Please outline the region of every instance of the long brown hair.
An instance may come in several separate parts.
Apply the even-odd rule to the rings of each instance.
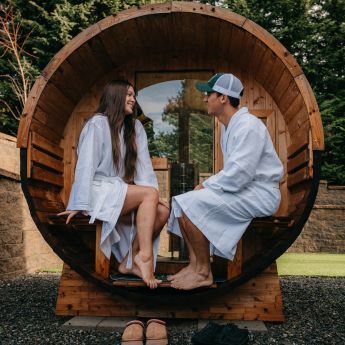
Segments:
[[[125,105],[128,88],[132,86],[128,81],[120,80],[114,80],[107,84],[104,89],[97,112],[102,113],[109,118],[108,119],[111,133],[113,160],[114,166],[119,172],[120,164],[120,137],[122,126],[124,127],[125,158],[124,163],[125,173],[124,180],[128,183],[132,183],[135,175],[135,166],[137,158],[137,149],[135,137],[135,121],[134,114],[125,115]]]

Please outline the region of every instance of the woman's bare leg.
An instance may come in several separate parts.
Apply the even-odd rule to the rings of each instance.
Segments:
[[[149,288],[156,288],[161,281],[155,280],[153,269],[153,246],[152,248],[154,226],[157,212],[157,207],[159,198],[157,190],[151,187],[138,186],[134,185],[128,185],[128,188],[121,215],[125,215],[134,210],[137,210],[136,220],[139,249],[133,260],[139,269],[141,273],[142,278]]]
[[[169,216],[169,209],[168,209],[164,206],[160,204],[158,204],[157,213],[155,221],[153,235],[153,239],[155,239],[160,233],[166,223]],[[133,265],[132,269],[127,269],[126,266],[128,255],[126,255],[126,256],[119,266],[119,272],[123,273],[124,274],[132,274],[137,276],[142,277],[141,273],[139,269],[135,263],[133,263]],[[132,245],[132,254],[134,258],[139,251],[139,243],[138,236],[135,236],[135,238]],[[126,221],[128,221],[127,218]]]

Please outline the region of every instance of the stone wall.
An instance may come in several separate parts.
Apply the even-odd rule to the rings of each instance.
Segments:
[[[316,252],[339,253],[345,253],[345,186],[328,186],[326,181],[320,181],[319,189],[315,204],[308,220],[300,236],[289,250],[289,252]]]
[[[37,229],[32,219],[24,196],[21,189],[19,170],[19,149],[16,148],[16,138],[0,133],[0,279],[5,279],[12,278],[19,274],[34,272],[38,269],[62,267],[62,261],[54,254]]]

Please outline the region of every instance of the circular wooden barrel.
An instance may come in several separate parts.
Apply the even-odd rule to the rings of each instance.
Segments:
[[[18,133],[18,145],[21,149],[21,177],[22,185],[33,219],[47,242],[65,262],[84,277],[119,295],[138,297],[145,295],[151,299],[194,297],[198,298],[226,291],[243,283],[266,268],[290,246],[300,233],[310,213],[317,193],[320,171],[320,152],[324,149],[323,130],[317,103],[306,77],[294,58],[278,41],[262,28],[253,22],[228,10],[194,3],[173,2],[133,8],[102,20],[82,32],[58,52],[41,74],[34,85],[24,109]],[[49,216],[65,209],[73,178],[76,145],[82,124],[95,110],[100,93],[105,83],[113,78],[125,78],[132,82],[140,89],[136,79],[138,72],[154,73],[158,71],[186,71],[192,74],[201,71],[215,72],[228,71],[238,75],[245,85],[245,94],[242,101],[255,115],[264,118],[272,136],[276,148],[285,168],[285,174],[281,183],[282,203],[274,218],[254,221],[243,237],[240,266],[229,268],[237,271],[215,289],[199,290],[184,292],[167,289],[158,289],[152,292],[148,289],[136,290],[117,287],[95,273],[93,248],[94,234],[68,230],[64,225],[49,224]],[[221,159],[216,159],[215,170],[221,169]],[[214,154],[219,156],[219,147]]]

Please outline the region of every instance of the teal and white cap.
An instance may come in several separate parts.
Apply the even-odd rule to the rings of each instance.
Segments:
[[[243,88],[242,82],[238,78],[232,74],[224,73],[216,73],[207,83],[199,82],[196,83],[196,87],[199,91],[204,92],[218,92],[225,95],[230,96],[234,98],[240,99]]]

